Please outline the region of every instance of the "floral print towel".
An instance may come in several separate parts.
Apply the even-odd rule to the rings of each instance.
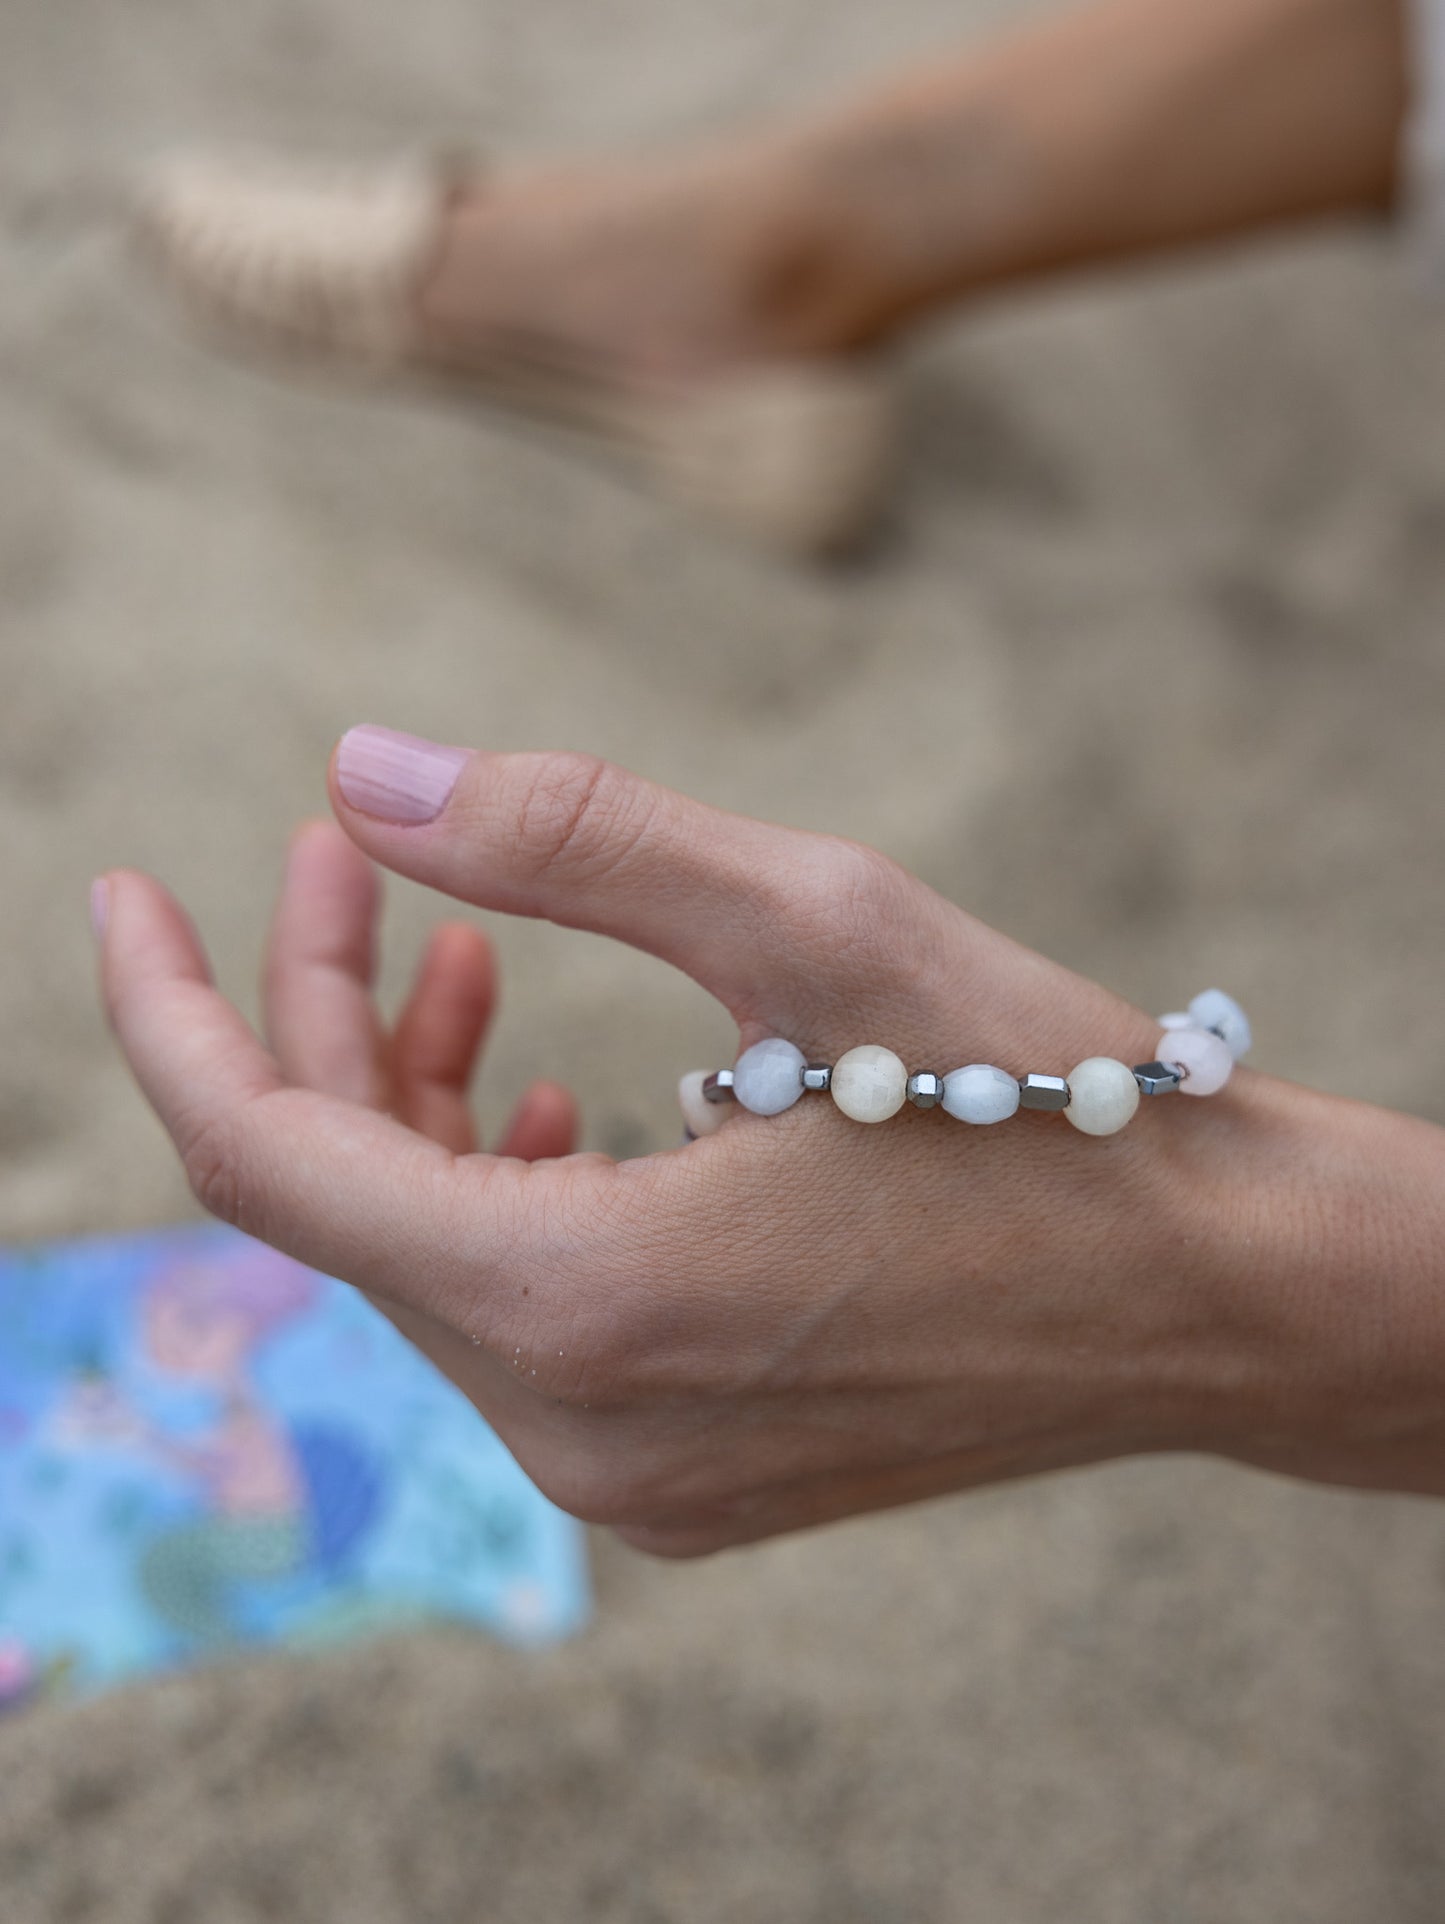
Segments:
[[[272,1642],[319,1643],[426,1618],[464,1619],[518,1643],[547,1641],[580,1628],[589,1609],[581,1530],[540,1495],[470,1406],[354,1292],[228,1230],[208,1227],[0,1252],[0,1707]]]

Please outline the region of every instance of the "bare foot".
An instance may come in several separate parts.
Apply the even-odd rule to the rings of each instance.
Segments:
[[[580,164],[542,174],[461,183],[454,191],[439,255],[417,292],[417,318],[428,352],[452,366],[483,362],[498,348],[642,384],[689,379],[749,363],[830,355],[861,345],[847,322],[846,276],[802,167],[783,149],[639,162]]]
[[[153,245],[159,263],[199,312],[232,335],[384,371],[419,360],[476,375],[500,403],[566,420],[638,460],[661,491],[765,543],[794,553],[819,553],[851,543],[873,520],[887,477],[893,422],[892,396],[880,370],[845,357],[864,337],[849,330],[848,276],[806,168],[780,148],[757,144],[736,155],[556,170],[516,179],[461,176],[438,210],[436,174],[414,168],[331,171],[276,162],[182,157],[158,177],[142,206],[139,230]]]

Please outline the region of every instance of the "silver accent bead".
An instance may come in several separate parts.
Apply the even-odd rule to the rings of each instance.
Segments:
[[[1178,1090],[1183,1078],[1179,1066],[1156,1061],[1134,1067],[1133,1074],[1142,1094],[1149,1096],[1163,1095]]]
[[[730,1068],[714,1072],[705,1078],[702,1088],[704,1099],[711,1103],[723,1103],[735,1100],[734,1091],[734,1072]]]
[[[832,1073],[832,1065],[819,1062],[809,1062],[804,1067],[802,1081],[804,1090],[814,1092],[826,1092],[830,1089]]]
[[[920,1109],[929,1109],[941,1103],[943,1091],[943,1078],[931,1072],[918,1072],[909,1077],[906,1090],[908,1100]]]
[[[1068,1081],[1062,1077],[1036,1074],[1029,1074],[1019,1079],[1020,1108],[1058,1112],[1067,1108],[1070,1098]]]

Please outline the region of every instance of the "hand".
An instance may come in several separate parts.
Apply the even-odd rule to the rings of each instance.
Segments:
[[[103,985],[120,1042],[209,1211],[366,1293],[483,1411],[539,1486],[564,1507],[656,1553],[689,1554],[997,1479],[1143,1450],[1205,1447],[1329,1478],[1435,1488],[1440,1480],[1439,1342],[1418,1305],[1434,1296],[1412,1236],[1439,1132],[1238,1073],[1222,1096],[1147,1102],[1125,1132],[1096,1140],[1037,1113],[983,1129],[909,1109],[877,1128],[855,1124],[815,1097],[770,1120],[740,1113],[715,1136],[631,1163],[574,1153],[571,1100],[552,1085],[532,1089],[495,1154],[477,1151],[465,1095],[493,999],[490,949],[469,926],[438,930],[398,1024],[385,1031],[370,1000],[375,861],[476,905],[610,934],[676,964],[724,1001],[747,1043],[777,1033],[824,1059],[867,1040],[944,1070],[972,1060],[1065,1073],[1084,1055],[1150,1056],[1158,1024],[1108,993],[990,931],[871,850],[718,813],[586,758],[437,751],[366,729],[347,736],[332,767],[332,799],[342,828],[312,824],[294,842],[265,965],[265,1047],[212,986],[195,932],[158,884],[131,871],[106,878]],[[1398,1235],[1390,1226],[1401,1184],[1414,1213]]]

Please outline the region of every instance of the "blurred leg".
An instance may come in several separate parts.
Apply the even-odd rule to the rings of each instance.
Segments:
[[[759,358],[829,354],[875,343],[906,323],[984,288],[1100,260],[1146,254],[1284,222],[1385,209],[1391,202],[1407,89],[1403,0],[1093,0],[880,88],[838,109],[684,160],[587,167],[458,190],[440,254],[419,295],[420,317],[438,354],[461,361],[501,338],[570,349],[581,364],[654,375],[694,373]]]

